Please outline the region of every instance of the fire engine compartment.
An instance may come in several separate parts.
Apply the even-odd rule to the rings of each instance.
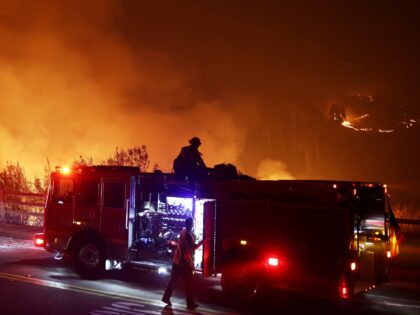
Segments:
[[[165,193],[144,193],[142,192],[138,194],[138,205],[136,205],[136,211],[132,234],[133,236],[133,243],[130,249],[130,263],[137,265],[146,265],[151,268],[171,265],[174,252],[176,248],[180,232],[185,227],[185,219],[189,217],[194,217],[194,229],[193,231],[197,241],[203,240],[203,209],[205,200],[198,200],[190,196],[170,196]],[[196,270],[202,271],[203,250],[200,248],[195,251],[194,258],[194,266]]]

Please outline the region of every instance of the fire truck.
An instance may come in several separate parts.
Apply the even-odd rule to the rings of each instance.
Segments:
[[[193,217],[195,222],[194,232],[198,240],[205,238],[211,240],[195,251],[194,270],[205,277],[220,277],[223,291],[237,300],[252,300],[274,288],[345,297],[370,289],[388,278],[390,259],[399,252],[395,232],[396,226],[385,185],[378,183],[297,180],[263,181],[251,179],[207,180],[192,184],[176,181],[173,175],[159,172],[142,173],[135,167],[93,166],[74,169],[58,168],[52,174],[45,208],[43,233],[35,235],[35,244],[57,253],[57,257],[70,256],[75,267],[83,276],[94,277],[104,270],[125,266],[165,273],[170,271],[173,251],[186,217]]]

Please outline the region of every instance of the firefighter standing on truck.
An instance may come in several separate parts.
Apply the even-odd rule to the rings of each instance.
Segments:
[[[201,144],[199,137],[194,137],[189,140],[190,145],[182,148],[180,153],[176,159],[174,160],[173,167],[175,175],[178,180],[184,180],[186,179],[191,182],[195,182],[208,176],[208,171],[206,166],[202,158],[202,154],[197,150]]]
[[[197,308],[198,306],[194,300],[193,295],[193,272],[194,268],[193,261],[193,253],[198,247],[202,245],[203,240],[195,244],[195,237],[192,230],[193,228],[193,218],[190,217],[185,220],[185,228],[180,232],[179,239],[174,255],[172,267],[171,276],[163,295],[162,301],[168,305],[172,305],[170,299],[174,288],[180,278],[182,278],[185,285],[187,308],[191,310]]]

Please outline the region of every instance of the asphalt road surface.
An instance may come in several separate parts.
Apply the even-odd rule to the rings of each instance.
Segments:
[[[420,314],[420,248],[413,241],[402,247],[401,258],[396,261],[392,269],[391,281],[351,300],[342,300],[328,299],[288,292],[276,292],[269,301],[264,301],[254,305],[234,305],[222,295],[218,279],[196,279],[196,297],[200,307],[194,311],[188,311],[185,306],[184,295],[181,283],[172,300],[174,306],[166,308],[160,299],[168,277],[152,273],[128,270],[123,272],[119,271],[108,272],[103,279],[95,280],[85,280],[75,273],[68,262],[54,260],[53,255],[34,247],[31,240],[26,239],[28,234],[12,231],[13,227],[0,224],[0,314],[58,314],[126,315],[149,314],[394,314],[408,315]]]

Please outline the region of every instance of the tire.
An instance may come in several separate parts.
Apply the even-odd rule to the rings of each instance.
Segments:
[[[78,272],[83,276],[87,278],[92,278],[100,276],[104,272],[105,268],[105,252],[103,247],[98,241],[82,239],[76,245],[73,252],[73,261],[77,272]]]
[[[252,302],[256,300],[260,295],[261,291],[261,287],[260,282],[256,273],[246,271],[244,268],[230,268],[222,273],[221,284],[223,292],[227,295],[234,300],[238,302]]]

